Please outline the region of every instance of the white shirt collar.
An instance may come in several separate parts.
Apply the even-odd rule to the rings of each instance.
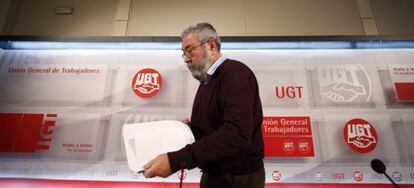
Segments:
[[[226,55],[221,55],[221,57],[216,60],[211,66],[208,70],[207,73],[209,75],[213,75],[217,68],[227,59]]]

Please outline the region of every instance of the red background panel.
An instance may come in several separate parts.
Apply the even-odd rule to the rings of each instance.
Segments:
[[[405,101],[403,100],[414,101],[414,83],[395,83],[395,87],[398,100]]]
[[[313,144],[312,137],[264,137],[265,147],[265,156],[268,157],[312,157],[315,155],[314,152],[314,148]],[[292,152],[286,151],[284,150],[284,146],[285,142],[291,142],[294,144],[294,148]],[[304,152],[300,151],[299,147],[299,143],[304,142],[305,140],[308,144],[308,151]]]

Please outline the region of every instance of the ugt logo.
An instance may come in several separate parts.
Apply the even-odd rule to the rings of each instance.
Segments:
[[[53,132],[53,128],[55,125],[57,114],[34,114],[12,113],[0,113],[0,152],[22,152],[29,153],[34,152],[37,150],[48,150],[49,148],[48,142],[51,142],[52,140],[51,136]]]
[[[273,180],[278,181],[280,181],[282,177],[282,173],[278,171],[274,171],[273,170],[272,175]]]
[[[138,73],[136,73],[132,80],[132,88],[136,95],[140,97],[147,98],[151,97],[157,94],[160,90],[162,86],[163,81],[160,73],[155,70],[150,68],[140,70]]]
[[[355,181],[360,182],[363,180],[363,173],[359,171],[355,171],[353,175]]]
[[[361,119],[356,118],[358,119],[353,119],[347,122],[344,128],[344,137],[346,142],[353,150],[358,152],[361,153],[366,153],[370,152],[376,148],[378,137],[375,129],[368,121]]]
[[[368,102],[371,97],[371,82],[369,78],[368,73],[365,68],[361,65],[348,65],[344,66],[336,65],[330,67],[324,68],[318,71],[319,72],[318,77],[320,85],[322,100],[329,102],[345,103],[356,102]]]

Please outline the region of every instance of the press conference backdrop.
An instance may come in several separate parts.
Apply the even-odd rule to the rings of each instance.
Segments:
[[[0,178],[25,178],[71,180],[92,180],[144,182],[179,182],[178,173],[166,178],[145,179],[142,175],[131,172],[128,168],[121,133],[123,124],[161,120],[177,120],[190,115],[193,99],[199,83],[192,77],[180,56],[180,43],[136,43],[114,42],[110,43],[38,42],[7,41],[7,46],[0,51]],[[335,42],[315,42],[224,43],[222,52],[229,58],[240,60],[253,70],[258,80],[264,113],[262,129],[265,142],[265,155],[266,183],[343,183],[370,184],[389,183],[385,177],[372,171],[368,163],[376,157],[387,163],[387,171],[398,184],[414,184],[414,89],[414,41],[364,42],[341,41]],[[185,182],[199,182],[201,174],[199,169],[185,171]]]

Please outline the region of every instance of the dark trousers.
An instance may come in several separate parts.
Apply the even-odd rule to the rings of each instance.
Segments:
[[[260,170],[252,173],[243,175],[221,174],[220,175],[203,173],[201,178],[200,187],[201,188],[264,188],[265,184],[265,174],[264,169]]]

